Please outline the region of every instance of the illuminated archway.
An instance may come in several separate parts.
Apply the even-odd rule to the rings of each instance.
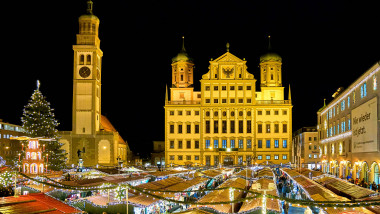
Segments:
[[[371,165],[370,169],[369,178],[369,182],[371,183],[376,182],[374,183],[378,184],[380,183],[379,172],[379,166],[377,162],[373,162]]]
[[[30,166],[30,173],[33,174],[37,174],[38,172],[38,167],[36,163],[32,163]]]
[[[27,163],[26,162],[23,166],[23,172],[27,174],[29,173],[29,164]]]
[[[364,161],[362,164],[361,168],[360,179],[362,179],[366,182],[368,183],[369,179],[369,172],[368,174],[369,168],[367,162]]]
[[[40,164],[39,169],[39,173],[43,173],[44,171],[44,165],[42,164]]]

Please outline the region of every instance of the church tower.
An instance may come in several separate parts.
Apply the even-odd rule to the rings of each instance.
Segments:
[[[93,15],[93,4],[91,0],[87,0],[87,13],[79,17],[79,33],[76,38],[76,45],[73,45],[74,56],[73,95],[73,134],[95,135],[100,128],[101,110],[101,62],[103,53],[100,49],[100,41],[98,36],[99,20],[97,16]]]

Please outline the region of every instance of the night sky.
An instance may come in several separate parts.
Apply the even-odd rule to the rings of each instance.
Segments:
[[[195,90],[200,91],[200,77],[208,72],[209,60],[220,56],[226,52],[226,43],[230,42],[230,52],[240,58],[247,60],[248,70],[260,83],[259,57],[266,52],[270,34],[272,47],[283,59],[283,82],[286,93],[291,84],[293,106],[293,132],[304,126],[316,125],[316,111],[323,106],[323,99],[332,100],[331,95],[341,86],[346,88],[363,73],[380,59],[379,18],[378,5],[356,1],[334,1],[330,0],[308,1],[303,0],[285,1],[229,1],[228,5],[219,1],[160,1],[94,0],[94,14],[100,18],[100,32],[101,48],[104,54],[102,72],[102,112],[113,124],[135,153],[149,153],[152,148],[152,140],[164,140],[164,113],[165,85],[171,86],[171,59],[180,51],[182,43],[181,37],[185,35],[185,46],[189,56],[194,59],[195,67],[194,74]],[[15,124],[21,124],[22,111],[36,87],[36,79],[42,81],[40,89],[55,110],[56,117],[60,123],[58,130],[63,131],[71,130],[72,99],[73,55],[72,45],[75,44],[78,31],[78,17],[86,12],[86,0],[66,0],[62,1],[2,1],[1,25],[2,53],[0,119]]]

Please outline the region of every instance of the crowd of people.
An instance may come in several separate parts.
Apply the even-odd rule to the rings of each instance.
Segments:
[[[353,183],[351,184],[355,184],[361,187],[370,189],[376,192],[378,192],[380,188],[380,184],[376,184],[374,180],[371,184],[370,181],[368,184],[364,179],[360,179],[356,178],[356,179],[351,178],[347,178],[348,182]]]

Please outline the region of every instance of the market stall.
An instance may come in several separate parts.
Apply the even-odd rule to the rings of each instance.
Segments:
[[[278,199],[269,198],[265,196],[264,197],[251,199],[244,202],[239,211],[239,213],[251,213],[255,211],[260,211],[263,213],[267,212],[274,213],[281,213],[281,209],[280,202]],[[252,191],[262,193],[266,195],[278,196],[275,183],[273,179],[263,178],[257,179],[259,180],[254,181],[250,189]],[[250,192],[251,193],[248,193],[246,197],[253,197],[256,195],[254,194]]]
[[[202,203],[203,202],[222,202],[233,201],[239,199],[243,197],[244,191],[232,188],[227,188],[229,189],[215,190],[214,190],[209,193],[200,199],[198,202]],[[191,209],[195,209],[195,208],[212,210],[216,211],[220,213],[228,213],[237,212],[238,208],[237,203],[221,203],[223,204],[207,205],[199,205],[197,206],[193,205],[189,208]],[[232,187],[238,188],[240,189],[244,189],[246,184],[246,180],[241,178],[232,178],[227,180],[219,186],[219,188]]]

